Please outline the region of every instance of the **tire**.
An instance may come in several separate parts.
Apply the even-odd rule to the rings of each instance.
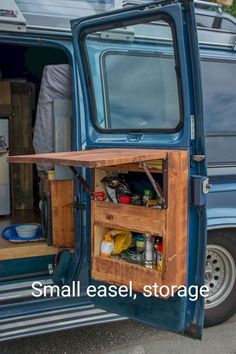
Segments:
[[[216,230],[208,232],[205,279],[205,284],[209,286],[210,294],[205,303],[205,327],[213,326],[222,323],[233,315],[236,311],[236,231],[228,229],[229,230]]]

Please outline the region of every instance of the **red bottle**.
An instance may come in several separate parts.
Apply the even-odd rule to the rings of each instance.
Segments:
[[[157,245],[157,270],[162,271],[163,269],[163,246],[162,242],[159,242]]]

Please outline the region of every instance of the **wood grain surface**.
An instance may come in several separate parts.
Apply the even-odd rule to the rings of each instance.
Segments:
[[[18,210],[25,210],[32,209],[34,204],[33,191],[33,166],[25,164],[13,164],[10,169],[11,187],[11,195],[12,209],[13,211]],[[18,149],[11,150],[11,155],[20,155],[26,153],[27,149],[22,148]]]
[[[162,273],[154,269],[149,269],[140,265],[129,263],[122,260],[118,260],[110,258],[103,258],[100,256],[95,256],[93,261],[92,276],[95,279],[109,283],[119,285],[127,285],[128,287],[130,280],[132,283],[133,290],[139,292],[143,292],[143,287],[146,285],[153,285],[154,283],[161,284],[162,280]]]
[[[165,159],[167,155],[167,151],[162,150],[144,149],[118,149],[98,149],[83,151],[66,152],[54,153],[40,154],[36,154],[21,156],[12,156],[7,159],[11,163],[49,163],[65,165],[70,166],[82,166],[92,168],[110,166],[121,164],[160,159]]]
[[[129,230],[134,232],[149,233],[155,235],[163,235],[165,228],[165,211],[163,210],[146,208],[146,207],[130,205],[123,204],[119,204],[108,202],[92,201],[92,223],[98,225],[105,227],[118,229],[122,229]]]
[[[52,216],[52,223],[53,245],[58,246],[73,247],[74,243],[74,210],[73,199],[74,195],[73,190],[73,180],[51,180],[50,183],[51,194]]]
[[[22,148],[27,149],[32,149],[32,126],[33,122],[32,113],[32,94],[31,85],[28,83],[13,83],[11,86],[11,98],[12,112],[11,127],[10,132],[11,150]],[[31,152],[27,152],[28,155]]]
[[[0,260],[20,259],[21,258],[36,257],[40,256],[53,255],[57,253],[58,252],[58,248],[52,246],[48,246],[46,242],[44,241],[31,242],[17,243],[10,242],[1,237],[0,238]]]
[[[6,106],[10,106],[11,104],[11,81],[9,80],[0,80],[0,105]]]
[[[177,152],[170,152],[168,155],[168,207],[166,210],[166,225],[165,238],[163,248],[165,262],[164,265],[165,267],[163,275],[163,279],[164,283],[172,283],[175,285],[182,285],[186,284],[187,258],[187,244],[188,210],[188,169],[189,171],[188,162],[188,152],[184,151]]]

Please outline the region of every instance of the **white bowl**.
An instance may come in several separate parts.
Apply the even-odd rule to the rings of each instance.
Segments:
[[[30,238],[36,235],[38,229],[38,225],[32,224],[23,224],[25,225],[16,226],[16,230],[18,237],[23,238]]]

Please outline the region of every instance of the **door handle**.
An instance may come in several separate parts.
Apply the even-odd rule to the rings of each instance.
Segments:
[[[206,196],[209,192],[212,186],[209,182],[209,178],[207,176],[195,175],[197,176],[193,175],[195,176],[191,176],[191,203],[196,206],[204,206],[206,203]]]

